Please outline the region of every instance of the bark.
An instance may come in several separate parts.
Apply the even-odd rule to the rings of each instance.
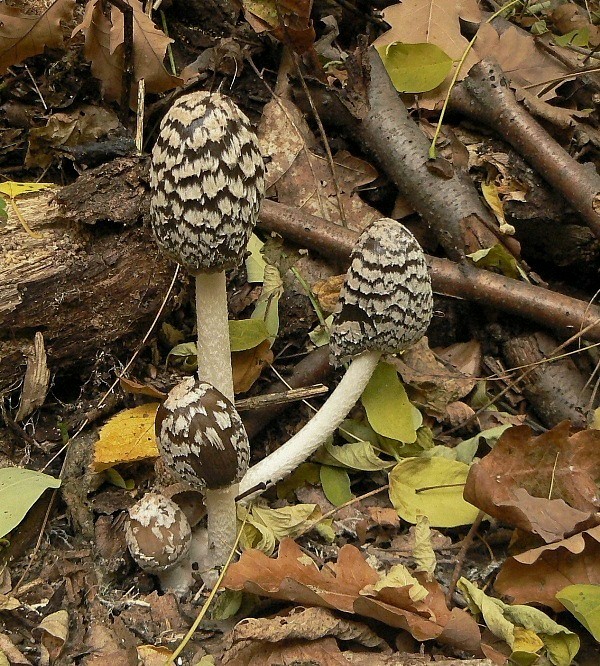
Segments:
[[[527,366],[521,374],[527,373],[519,386],[543,423],[548,427],[553,427],[568,418],[576,427],[587,428],[587,413],[592,406],[592,387],[586,384],[582,374],[570,357],[550,362],[542,362],[551,356],[557,344],[547,335],[540,332],[516,336],[512,336],[508,331],[509,336],[503,347],[503,353],[508,362],[514,367]],[[530,364],[540,364],[533,371],[529,372]]]
[[[43,333],[50,373],[54,373],[63,368],[76,365],[80,371],[91,365],[99,350],[114,348],[115,343],[123,343],[129,355],[133,345],[140,340],[153,320],[167,291],[175,266],[159,254],[149,232],[141,227],[120,229],[104,226],[93,228],[70,222],[61,213],[51,194],[46,191],[17,201],[19,208],[29,224],[42,238],[34,238],[27,234],[10,208],[8,223],[0,231],[0,392],[15,385],[23,378],[27,356],[31,353],[36,330]],[[107,203],[102,212],[105,218],[118,208],[122,198],[118,188],[109,206],[110,195],[105,193]],[[68,188],[62,188],[63,199],[68,197]],[[138,209],[141,198],[138,191]]]
[[[600,341],[600,308],[578,299],[479,269],[467,264],[459,264],[443,259],[428,257],[434,291],[441,294],[462,298],[509,313],[518,315],[570,336],[590,326],[582,337],[592,341]],[[262,208],[259,224],[263,229],[276,232],[295,243],[342,262],[347,262],[350,254],[358,239],[357,233],[283,205],[265,201]]]
[[[484,123],[497,132],[551,185],[556,188],[583,218],[596,237],[600,238],[600,178],[593,164],[582,164],[573,159],[532,117],[517,101],[500,67],[492,61],[483,60],[471,69],[467,78],[452,92],[451,103],[454,110]]]

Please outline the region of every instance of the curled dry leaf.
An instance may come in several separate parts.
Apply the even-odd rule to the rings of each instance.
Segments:
[[[525,604],[533,602],[545,605],[557,611],[564,610],[563,606],[554,595],[568,585],[578,584],[589,584],[600,585],[600,526],[591,529],[561,541],[530,550],[510,558],[503,565],[495,582],[495,591],[509,598],[513,603]]]
[[[76,0],[56,0],[44,12],[39,15],[24,14],[14,7],[7,6],[4,2],[0,3],[0,74],[6,73],[8,68],[32,56],[42,53],[46,47],[53,48],[63,48],[63,35],[60,25],[62,21],[66,22],[71,19]]]
[[[548,543],[562,539],[565,535],[587,526],[598,511],[597,485],[600,480],[600,458],[597,453],[600,446],[600,432],[591,429],[571,434],[569,422],[564,422],[547,432],[536,437],[528,426],[513,427],[506,430],[490,453],[471,467],[463,494],[467,501],[489,514],[513,526],[538,535]]]
[[[412,601],[410,594],[413,584],[390,587],[380,587],[381,577],[365,560],[357,548],[349,545],[341,547],[337,562],[324,565],[321,571],[293,540],[286,539],[281,543],[277,559],[270,559],[259,551],[249,550],[244,552],[239,562],[229,567],[223,584],[227,589],[243,590],[266,597],[288,600],[307,605],[322,606],[377,619],[391,626],[407,630],[418,640],[437,640],[474,653],[479,653],[480,635],[476,623],[467,613],[456,608],[451,611],[446,608],[443,590],[436,581],[427,582],[421,574],[414,576],[429,594],[421,601]]]

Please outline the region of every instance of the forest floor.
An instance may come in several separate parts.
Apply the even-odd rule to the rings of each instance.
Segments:
[[[0,364],[0,664],[158,665],[168,663],[201,610],[204,619],[176,657],[179,664],[276,665],[540,664],[596,666],[600,659],[600,307],[600,156],[598,55],[600,10],[597,2],[509,3],[503,14],[495,2],[320,0],[165,0],[145,9],[137,0],[14,0],[0,7]],[[212,602],[193,558],[186,560],[191,579],[185,590],[173,592],[166,578],[142,570],[128,552],[125,535],[129,510],[148,492],[162,492],[184,510],[198,541],[205,532],[204,496],[172,476],[158,458],[153,426],[157,408],[175,384],[196,371],[194,280],[158,251],[150,230],[150,157],[162,117],[182,92],[218,90],[234,99],[256,128],[266,167],[267,195],[243,264],[226,274],[235,400],[248,433],[254,465],[301,430],[347,372],[329,366],[329,333],[345,272],[361,233],[380,217],[399,219],[424,248],[434,293],[434,315],[425,336],[400,355],[383,356],[360,399],[331,438],[290,476],[238,508],[241,557],[229,566]]]

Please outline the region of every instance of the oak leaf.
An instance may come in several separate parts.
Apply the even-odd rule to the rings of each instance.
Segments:
[[[288,600],[301,604],[331,608],[376,619],[394,627],[406,629],[418,640],[438,640],[475,653],[479,652],[480,634],[474,619],[458,608],[447,610],[443,590],[436,581],[428,582],[425,575],[417,573],[414,578],[429,592],[423,600],[413,600],[410,593],[414,583],[396,586],[380,576],[366,561],[358,549],[348,544],[340,549],[337,562],[324,565],[321,569],[290,538],[281,542],[277,559],[270,559],[260,551],[246,550],[239,561],[230,567],[222,584],[228,589],[243,590],[266,597]]]
[[[88,3],[82,22],[73,30],[73,35],[81,31],[85,37],[85,55],[92,63],[92,74],[101,80],[103,93],[106,100],[113,101],[120,99],[123,82],[124,64],[124,14],[113,5],[110,20],[103,14],[101,0],[92,0]],[[174,41],[157,28],[143,10],[142,4],[137,0],[127,0],[133,11],[133,80],[136,84],[144,78],[146,92],[159,93],[182,85],[182,79],[168,73],[163,64],[167,46]],[[136,104],[137,94],[132,90],[132,107]]]
[[[0,74],[4,74],[10,66],[19,63],[32,56],[43,53],[45,47],[54,48],[63,48],[63,37],[60,25],[61,21],[68,21],[72,16],[76,0],[57,0],[40,15],[23,14],[16,8],[7,6],[4,2],[0,2]]]

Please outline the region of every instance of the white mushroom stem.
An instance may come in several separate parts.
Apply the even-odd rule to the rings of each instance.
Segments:
[[[220,391],[233,403],[234,399],[229,331],[225,271],[215,273],[197,273],[196,280],[197,352],[199,378],[211,384]],[[206,489],[205,503],[207,510],[209,550],[214,556],[213,563],[215,567],[222,566],[226,561],[237,536],[235,497],[239,494],[238,483],[219,490]]]
[[[196,291],[197,343],[198,373],[200,379],[211,384],[233,402],[234,398],[231,361],[225,272],[221,271],[216,273],[197,273],[196,278]]]
[[[365,389],[381,357],[381,353],[377,351],[367,351],[354,358],[340,382],[328,399],[307,424],[289,440],[278,449],[249,469],[239,484],[239,493],[243,494],[261,483],[270,486],[286,477],[293,471],[324,443],[335,431],[346,417]],[[265,490],[263,486],[243,499],[246,501],[261,494]]]

